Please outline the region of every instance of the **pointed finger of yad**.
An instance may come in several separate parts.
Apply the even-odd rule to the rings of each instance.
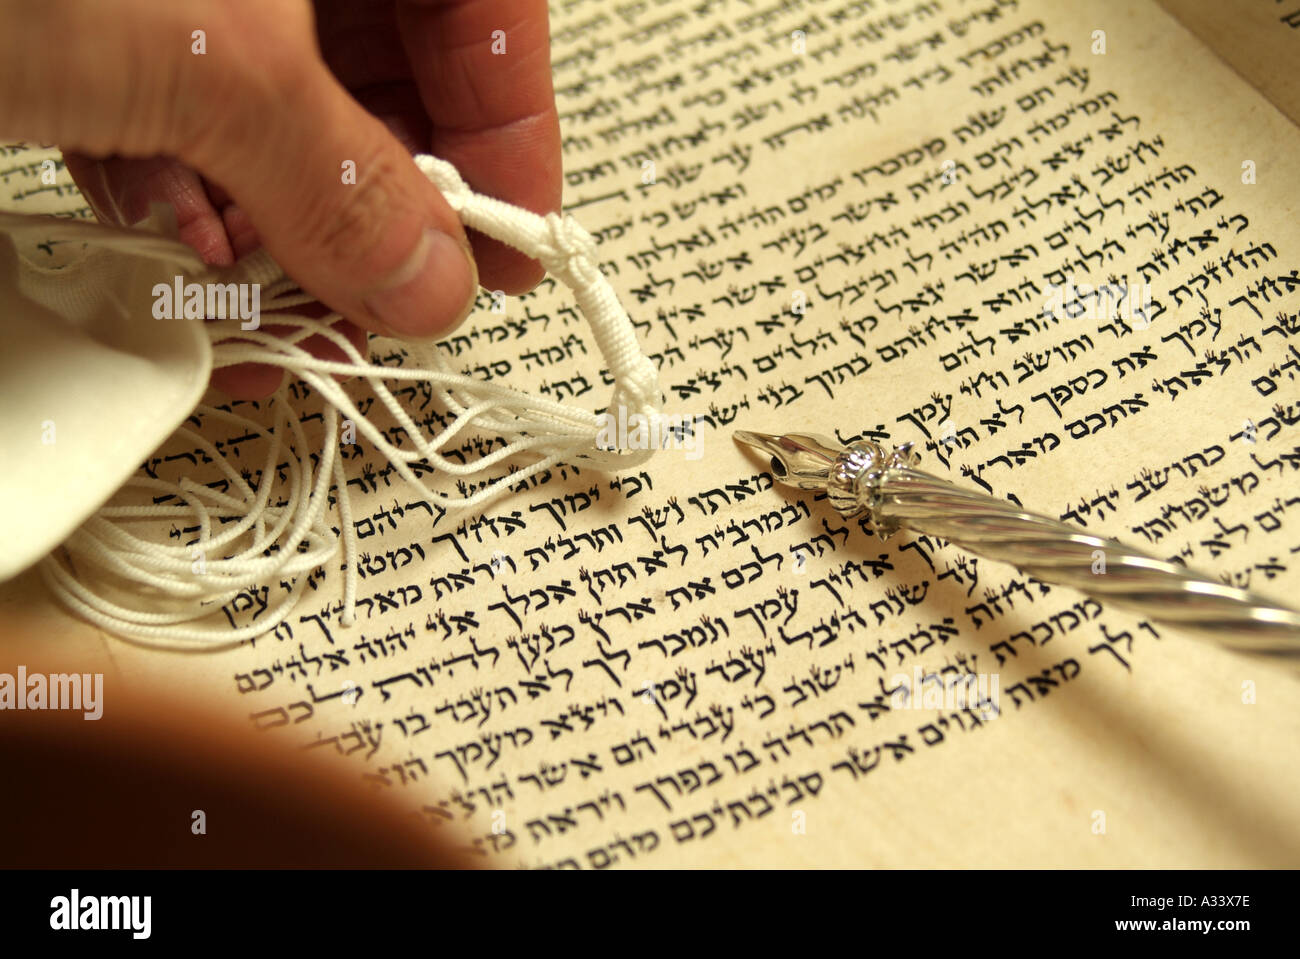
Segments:
[[[829,438],[815,434],[794,433],[779,435],[736,430],[733,435],[736,440],[744,443],[771,457],[771,471],[774,479],[783,484],[803,489],[816,490],[825,489],[831,468],[843,450]]]

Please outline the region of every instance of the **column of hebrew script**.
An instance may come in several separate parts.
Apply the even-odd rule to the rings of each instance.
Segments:
[[[781,492],[766,465],[733,446],[730,430],[806,431],[916,445],[928,469],[1282,598],[1300,586],[1298,239],[1283,161],[1298,135],[1157,9],[1102,2],[1083,11],[1030,0],[587,2],[554,4],[552,56],[565,142],[566,207],[599,239],[602,263],[659,369],[669,411],[691,418],[693,440],[622,476],[567,465],[530,480],[480,515],[451,514],[413,493],[362,441],[345,451],[363,574],[358,624],[342,628],[338,566],[313,576],[305,603],[275,631],[236,651],[166,663],[171,683],[223,687],[255,732],[324,751],[491,864],[594,868],[691,864],[1168,862],[1179,854],[1223,864],[1296,862],[1296,839],[1266,831],[1294,809],[1298,773],[1268,743],[1297,726],[1275,700],[1245,707],[1244,684],[1280,689],[1292,680],[922,535],[881,541],[812,499]],[[524,298],[482,297],[474,319],[440,347],[469,373],[599,408],[609,388],[575,309],[550,281]],[[1197,768],[1217,806],[1167,792],[1189,768],[1179,730],[1218,730]],[[162,451],[145,468],[166,476],[193,474],[203,455],[182,447]],[[276,589],[246,592],[223,612],[241,625],[275,606]],[[400,393],[425,426],[447,422],[425,389]],[[1121,719],[1133,710],[1166,723],[1135,745]],[[1253,818],[1223,780],[1260,775]],[[1203,99],[1189,105],[1164,76],[1195,72]],[[159,653],[122,650],[128,668],[161,671]],[[400,343],[375,341],[381,362],[404,363]],[[247,437],[223,436],[224,449],[259,454]],[[493,444],[478,437],[457,454],[471,460]]]

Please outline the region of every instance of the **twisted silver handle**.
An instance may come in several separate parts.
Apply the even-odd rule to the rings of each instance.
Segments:
[[[1300,657],[1300,613],[1262,597],[1206,578],[1179,565],[1144,553],[1113,539],[1091,535],[1065,523],[1024,510],[1014,504],[960,487],[911,466],[890,466],[877,472],[864,472],[853,484],[858,506],[869,512],[876,527],[885,532],[905,527],[946,539],[976,555],[1011,564],[1043,582],[1069,586],[1158,622],[1171,624],[1244,653],[1269,657]]]
[[[1300,613],[1256,594],[1225,585],[1173,563],[996,498],[963,488],[916,468],[917,455],[909,443],[889,450],[869,440],[842,446],[822,435],[801,433],[770,434],[736,430],[735,439],[769,456],[774,482],[796,489],[825,492],[831,505],[845,518],[865,512],[882,538],[903,527],[942,538],[977,555],[1012,565],[1041,581],[1072,587],[1148,618],[1212,640],[1241,653],[1274,658],[1300,658]]]

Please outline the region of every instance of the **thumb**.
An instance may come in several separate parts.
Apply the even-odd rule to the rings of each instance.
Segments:
[[[311,5],[304,0],[223,0],[117,0],[112,4],[67,0],[49,0],[37,5],[0,0],[0,130],[99,155],[175,156],[224,188],[249,218],[266,248],[304,289],[361,326],[376,332],[423,338],[444,334],[468,313],[477,289],[477,273],[463,227],[440,193],[420,172],[407,150],[334,79],[317,49]]]
[[[225,189],[248,216],[269,253],[309,292],[355,323],[377,333],[422,339],[442,335],[460,323],[472,308],[479,281],[470,246],[459,218],[395,137],[340,86],[314,51],[287,70],[287,81],[267,97],[265,63],[256,63],[246,90],[235,89],[199,136],[184,147],[179,157]]]

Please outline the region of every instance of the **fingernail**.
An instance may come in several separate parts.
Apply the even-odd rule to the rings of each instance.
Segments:
[[[363,299],[367,310],[394,335],[413,338],[427,338],[444,335],[461,322],[472,309],[477,291],[477,272],[475,264],[464,247],[448,234],[428,228],[407,261],[385,280],[381,288]]]

